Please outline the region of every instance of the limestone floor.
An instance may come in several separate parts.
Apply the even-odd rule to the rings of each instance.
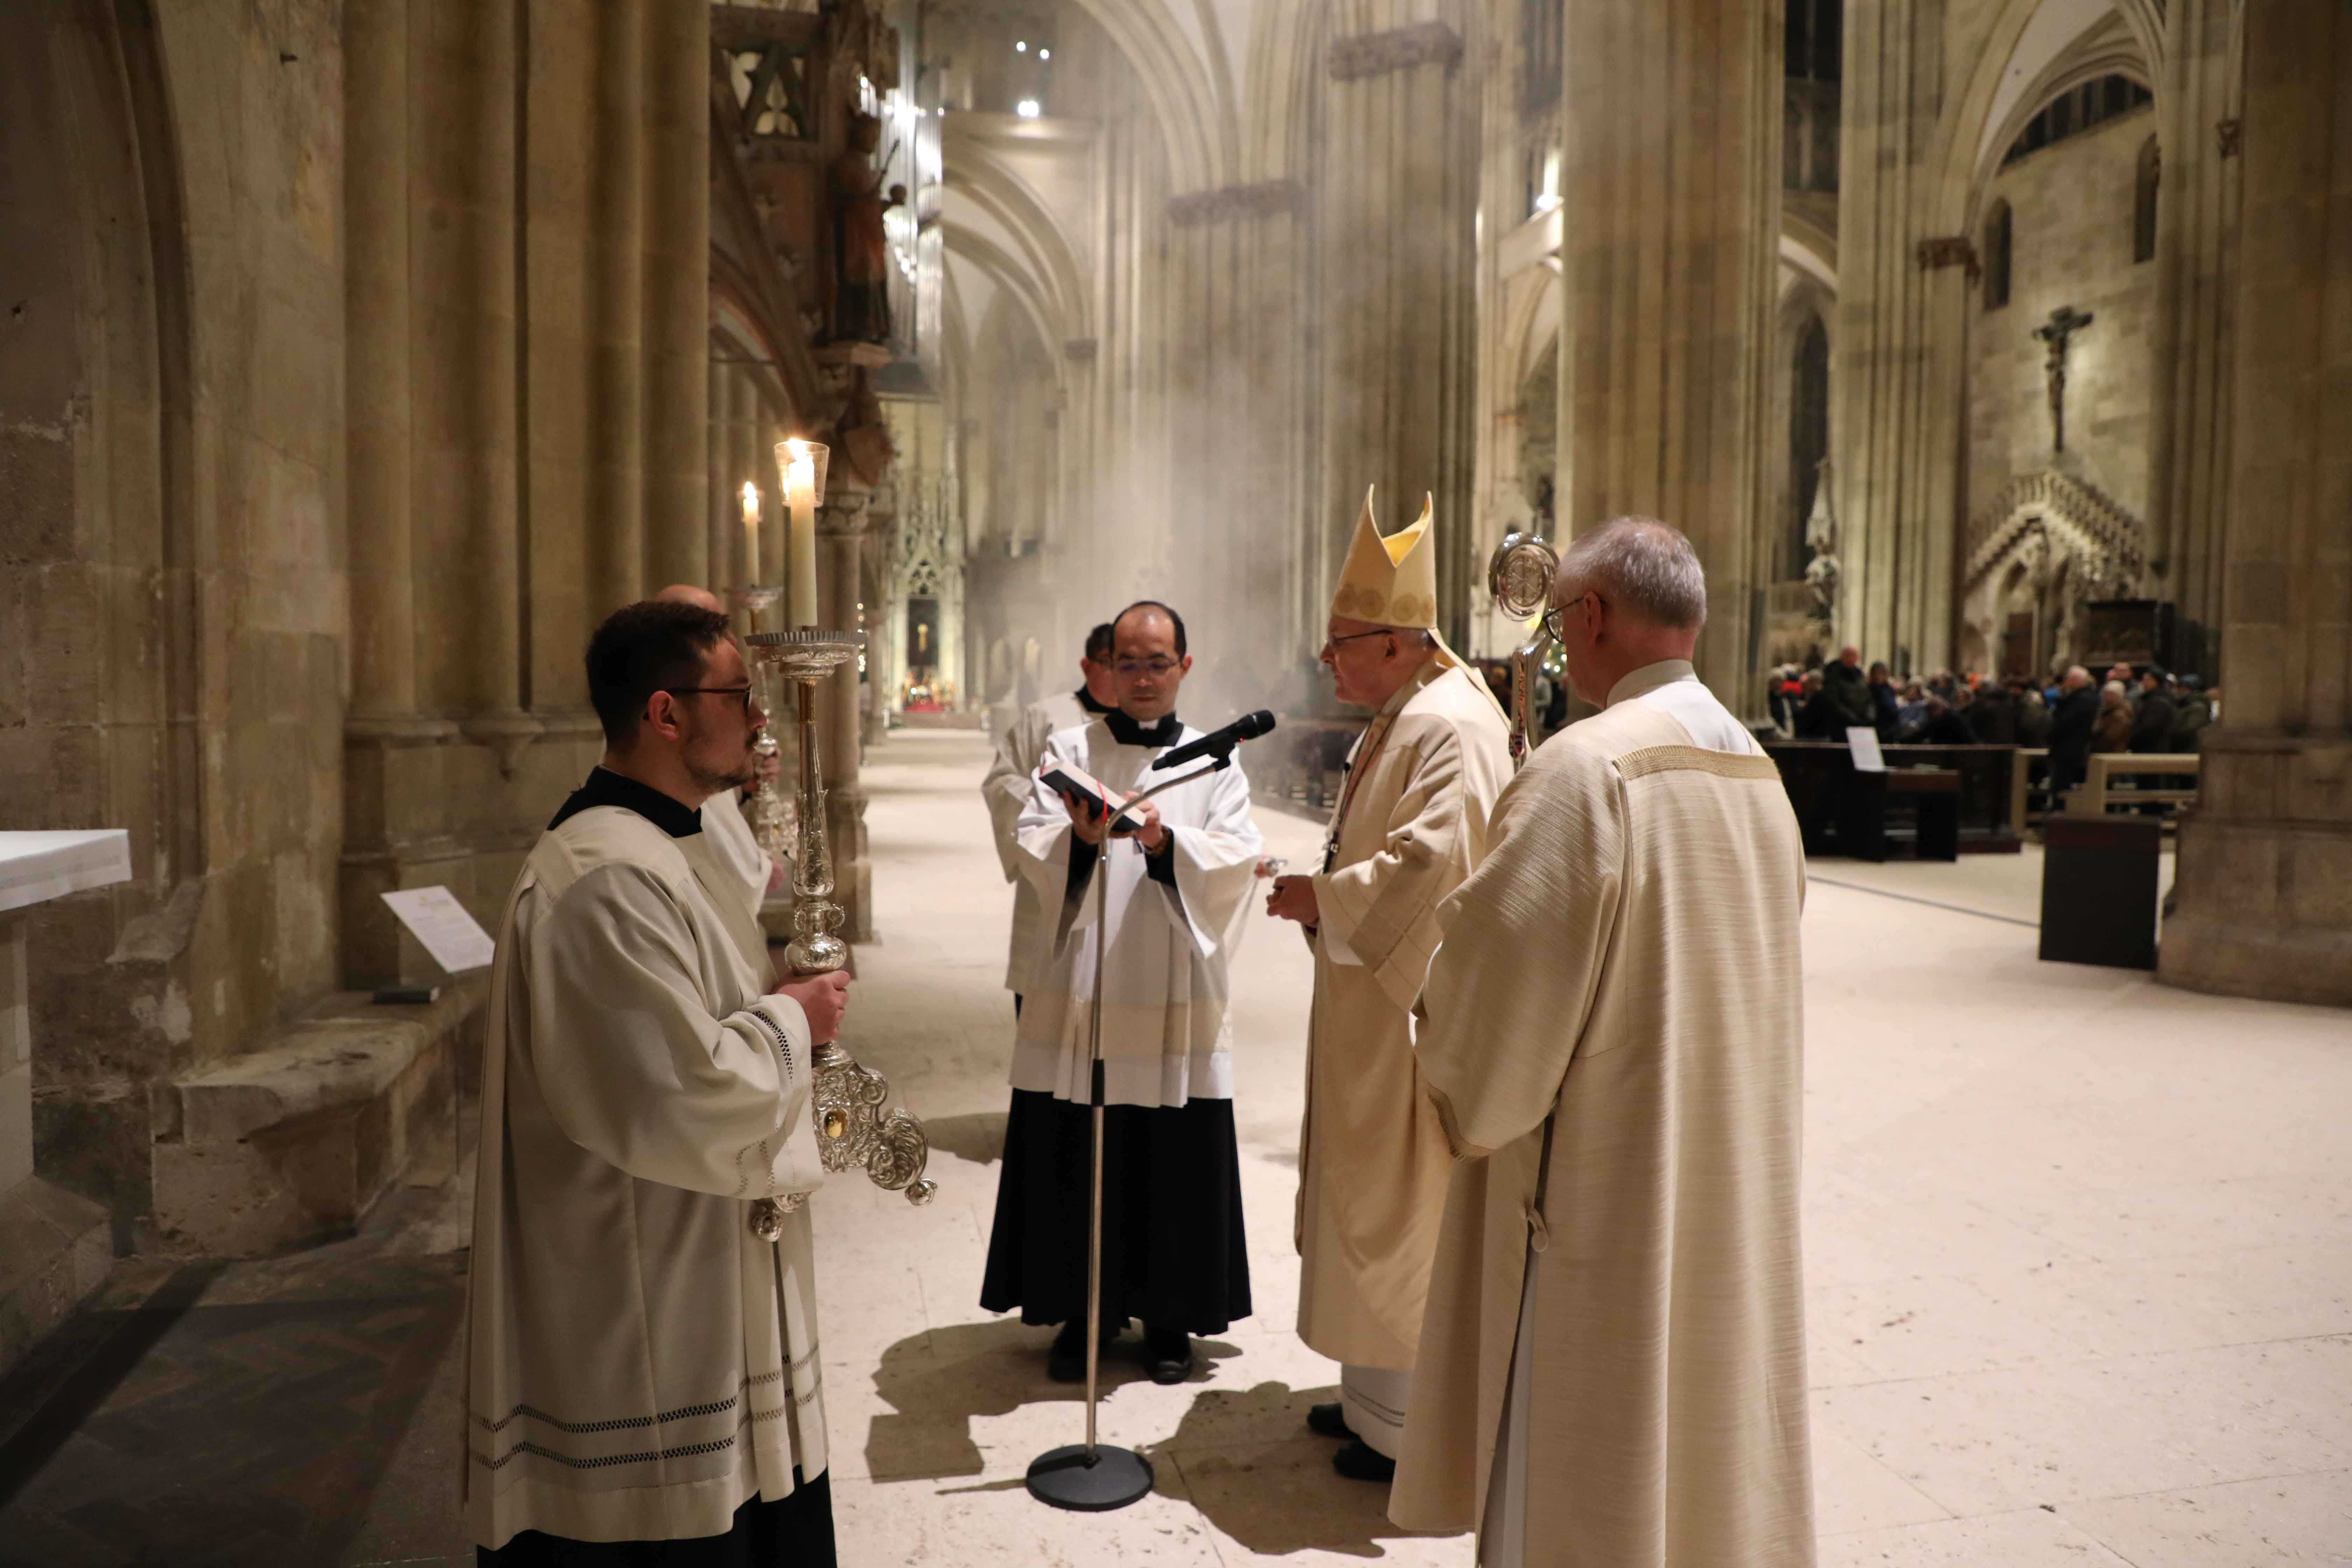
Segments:
[[[1818,865],[1808,904],[1807,1258],[1822,1563],[2221,1568],[2352,1562],[2352,1022],[2343,1012],[2213,999],[2155,987],[2144,975],[2036,962],[2034,855],[1939,866]],[[1112,1360],[1103,1433],[1154,1458],[1157,1494],[1114,1515],[1059,1515],[1029,1500],[1020,1478],[1034,1455],[1083,1435],[1079,1400],[1042,1375],[1044,1331],[988,1317],[976,1302],[1002,1131],[1011,1005],[1000,984],[1007,903],[975,789],[986,748],[969,732],[899,733],[867,763],[879,943],[862,949],[847,1039],[932,1127],[940,1197],[930,1208],[843,1182],[819,1198],[825,1371],[845,1563],[1470,1563],[1468,1538],[1410,1537],[1384,1522],[1377,1489],[1337,1478],[1302,1418],[1337,1373],[1297,1342],[1290,1229],[1307,963],[1296,936],[1256,917],[1236,968],[1237,1100],[1257,1312],[1213,1343],[1192,1383],[1161,1389]],[[132,1266],[112,1293],[114,1375],[44,1404],[30,1442],[0,1414],[0,1561],[145,1561],[131,1499],[181,1473],[213,1477],[172,1532],[176,1561],[470,1562],[453,1512],[460,1193],[408,1194],[358,1240],[298,1259],[205,1272]],[[281,1464],[292,1434],[334,1433],[307,1475],[340,1478],[305,1520],[284,1495],[241,1506],[235,1471]],[[1316,825],[1263,812],[1271,851],[1305,865],[1320,839]],[[279,1390],[276,1428],[249,1408],[262,1387]]]

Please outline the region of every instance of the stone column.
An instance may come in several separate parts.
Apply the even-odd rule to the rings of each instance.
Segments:
[[[1758,706],[1748,675],[1759,486],[1754,437],[1769,342],[1780,223],[1781,91],[1777,7],[1760,0],[1581,0],[1567,8],[1563,106],[1563,303],[1559,412],[1559,514],[1567,535],[1624,512],[1655,514],[1688,533],[1707,572],[1710,615],[1696,654],[1699,674],[1736,712]]]
[[[743,582],[733,564],[742,528],[739,485],[730,486],[727,479],[725,429],[728,368],[706,353],[705,450],[706,492],[705,501],[706,571],[703,582],[714,591]]]
[[[644,7],[646,84],[643,105],[645,247],[643,323],[644,530],[643,581],[649,591],[670,582],[706,583],[711,563],[702,522],[706,508],[704,450],[706,372],[709,357],[710,6],[655,3]]]
[[[1941,110],[1942,19],[1911,0],[1847,0],[1842,102],[1838,300],[1832,378],[1832,471],[1843,573],[1836,633],[1872,657],[1920,669],[1948,662],[1953,616],[1952,571],[1958,531],[1960,406],[1973,251],[1959,240],[1965,193],[1947,187],[1927,163]]]
[[[859,781],[862,750],[857,670],[853,661],[820,685],[819,752],[827,785],[826,821],[836,880],[835,900],[845,912],[841,935],[850,942],[872,941],[871,879],[865,825],[866,796]],[[856,627],[866,505],[865,495],[832,488],[817,520],[818,622],[825,629],[849,630]]]
[[[407,0],[349,0],[344,23],[347,512],[352,626],[352,704],[356,715],[411,714],[415,708],[415,614],[410,508],[409,101]]]
[[[646,452],[643,310],[650,271],[646,262],[646,47],[648,6],[608,0],[588,10],[593,20],[593,142],[587,174],[588,290],[585,328],[594,391],[588,416],[588,471],[594,477],[586,516],[589,595],[600,610],[642,597],[645,560],[644,519]]]
[[[518,67],[514,0],[413,0],[410,11],[410,159],[412,331],[412,495],[416,532],[417,697],[428,710],[516,716],[520,701],[518,569],[515,85]]]
[[[2352,405],[2342,394],[2352,382],[2352,17],[2334,0],[2273,0],[2243,10],[2244,125],[2231,410],[2229,514],[2223,555],[2222,722],[2205,732],[2200,804],[2180,827],[2175,909],[2164,926],[2159,978],[2188,988],[2316,1003],[2352,1004]]]
[[[2233,48],[2237,0],[2172,0],[2164,14],[2166,48],[2158,96],[2161,161],[2157,238],[2158,298],[2154,353],[2158,389],[2153,400],[2149,500],[2149,565],[2157,579],[2151,591],[2177,606],[2177,668],[2211,677],[2213,643],[2221,617],[2222,556],[2229,469],[2229,351],[2236,249],[2239,161],[2222,151],[2225,128],[2238,120],[2241,79]]]
[[[1426,494],[1433,495],[1440,531],[1438,584],[1441,623],[1453,637],[1465,631],[1473,534],[1475,360],[1475,226],[1478,93],[1463,42],[1473,7],[1449,0],[1364,0],[1339,10],[1328,51],[1323,135],[1330,151],[1320,172],[1321,489],[1312,519],[1316,580],[1298,588],[1317,630],[1368,483],[1377,483],[1380,525],[1390,531],[1413,521]]]

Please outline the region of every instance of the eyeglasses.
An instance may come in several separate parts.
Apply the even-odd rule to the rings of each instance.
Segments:
[[[1340,636],[1328,635],[1322,647],[1328,650],[1346,642],[1368,637],[1397,635],[1391,628],[1379,628],[1368,632]]]
[[[1178,660],[1163,658],[1156,658],[1149,660],[1129,659],[1118,659],[1112,666],[1116,673],[1126,678],[1147,674],[1156,677],[1164,676],[1177,668]]]
[[[1589,591],[1572,598],[1561,605],[1550,607],[1544,612],[1543,623],[1548,632],[1555,641],[1565,646],[1567,640],[1564,634],[1562,616],[1570,606],[1589,599],[1598,605],[1606,603],[1594,592]]]
[[[734,697],[738,700],[742,712],[748,718],[751,702],[752,688],[748,685],[740,688],[676,688],[663,689],[674,696],[695,694],[712,694]]]

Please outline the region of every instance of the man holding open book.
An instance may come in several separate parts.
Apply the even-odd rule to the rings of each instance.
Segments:
[[[1017,1034],[1005,1151],[981,1304],[993,1312],[1020,1309],[1024,1323],[1060,1324],[1048,1371],[1063,1382],[1084,1377],[1091,1121],[1089,1037],[1097,953],[1105,952],[1101,1052],[1106,1116],[1101,1324],[1108,1341],[1133,1316],[1144,1323],[1143,1361],[1155,1382],[1181,1382],[1192,1366],[1191,1335],[1219,1332],[1251,1310],[1234,1121],[1227,983],[1229,946],[1252,892],[1262,841],[1251,817],[1248,783],[1236,764],[1166,791],[1106,827],[1100,797],[1121,804],[1146,787],[1153,761],[1200,733],[1176,718],[1177,695],[1191,665],[1181,617],[1150,600],[1129,607],[1113,622],[1116,709],[1053,736],[1016,828],[1020,868],[1040,901],[1040,944]],[[1094,877],[1108,877],[1107,931],[1097,929]]]

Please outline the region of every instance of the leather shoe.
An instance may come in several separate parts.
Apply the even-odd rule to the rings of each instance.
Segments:
[[[1306,1423],[1311,1430],[1320,1436],[1341,1440],[1354,1439],[1357,1436],[1345,1420],[1343,1406],[1339,1401],[1310,1405]]]
[[[1050,1379],[1058,1383],[1082,1383],[1086,1376],[1085,1321],[1081,1318],[1065,1322],[1055,1335],[1047,1357],[1047,1373]],[[1102,1325],[1098,1342],[1108,1347],[1125,1325],[1125,1319],[1115,1321],[1106,1321]]]
[[[1142,1357],[1149,1375],[1156,1384],[1174,1384],[1185,1381],[1194,1366],[1191,1335],[1180,1331],[1164,1331],[1146,1326]]]
[[[1393,1481],[1396,1462],[1378,1453],[1358,1438],[1340,1449],[1333,1457],[1334,1468],[1342,1476],[1351,1479],[1385,1484]]]

